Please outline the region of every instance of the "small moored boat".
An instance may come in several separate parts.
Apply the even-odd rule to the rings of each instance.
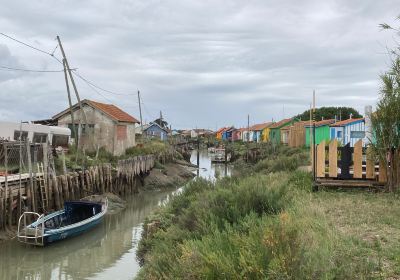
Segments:
[[[107,197],[100,202],[82,201],[66,201],[62,210],[46,215],[33,212],[24,212],[19,219],[17,236],[19,242],[40,246],[44,246],[57,241],[78,235],[90,229],[100,223],[108,208],[108,202]],[[36,218],[36,221],[28,225],[27,224],[29,220],[32,221],[32,218]]]

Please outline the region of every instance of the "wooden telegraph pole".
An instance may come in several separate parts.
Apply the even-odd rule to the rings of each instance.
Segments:
[[[313,108],[312,112],[313,122],[313,144],[312,148],[313,152],[313,162],[312,160],[313,166],[313,175],[314,183],[316,180],[316,142],[315,127],[316,129],[315,120],[315,89],[313,92]]]
[[[74,118],[72,106],[72,102],[71,98],[70,91],[67,74],[67,66],[65,58],[64,60],[63,58],[64,74],[66,85],[67,90],[69,105],[70,113],[71,117],[72,129],[73,132],[75,137],[77,137],[77,131],[76,130]],[[77,139],[75,145],[76,143],[76,147],[78,147],[78,143],[79,139],[77,138],[75,139]]]
[[[85,126],[87,126],[87,120],[86,115],[83,109],[81,101],[71,70],[67,59],[65,53],[59,36],[57,36],[58,43],[60,47],[61,52],[63,57],[63,60],[66,66],[71,82],[73,86],[74,90],[78,103],[80,109],[81,115],[83,118]],[[81,117],[79,120],[79,125],[78,132],[79,135],[81,133]],[[77,137],[80,138],[80,135]]]
[[[140,92],[139,89],[137,93],[138,95],[138,102],[139,106],[140,118],[141,127],[142,135],[142,139],[143,137],[143,126],[142,117],[141,102],[140,96]]]

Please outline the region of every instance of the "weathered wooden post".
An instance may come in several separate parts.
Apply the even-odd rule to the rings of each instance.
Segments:
[[[333,139],[330,143],[329,146],[329,177],[333,178],[337,178],[338,173],[337,166],[337,160],[338,156],[337,151],[337,139]]]
[[[350,168],[352,160],[352,150],[349,143],[342,148],[341,153],[341,178],[344,179],[350,179],[351,177],[350,172]]]
[[[361,179],[362,177],[362,140],[358,140],[355,144],[354,146],[353,163],[353,178],[356,178]]]
[[[325,141],[322,141],[317,147],[317,159],[316,176],[319,177],[325,177]]]

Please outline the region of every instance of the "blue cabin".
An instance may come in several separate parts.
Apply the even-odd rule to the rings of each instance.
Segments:
[[[335,123],[330,126],[330,140],[337,139],[340,144],[344,146],[349,143],[352,148],[354,145],[358,140],[362,139],[364,147],[368,143],[368,139],[366,138],[365,127],[365,122],[364,118],[359,118],[355,119],[351,119],[340,121]]]
[[[145,135],[150,138],[157,138],[163,141],[166,141],[168,138],[168,130],[162,127],[156,123],[154,122],[151,123],[143,127],[143,129],[144,135]]]
[[[222,140],[231,141],[232,139],[232,135],[234,130],[235,130],[232,126],[231,128],[225,130],[222,134]]]

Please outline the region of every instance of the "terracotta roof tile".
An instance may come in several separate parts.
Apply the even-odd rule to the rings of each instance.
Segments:
[[[262,130],[267,127],[271,126],[274,123],[270,122],[268,122],[266,123],[256,124],[250,127],[250,130],[259,131],[257,130]]]
[[[291,121],[293,120],[290,118],[286,119],[284,119],[271,125],[270,128],[278,128],[286,124]]]
[[[327,125],[333,124],[336,121],[333,119],[325,119],[327,120],[323,120],[315,122],[315,126],[317,127]],[[310,127],[310,123],[309,121],[305,121],[308,123],[304,126]]]
[[[83,100],[90,104],[94,107],[108,115],[114,119],[118,121],[124,122],[139,123],[141,123],[139,121],[132,116],[122,110],[116,106],[111,104],[106,104],[90,100]]]
[[[349,119],[337,122],[331,125],[333,127],[344,126],[351,123],[364,120],[364,118],[360,118],[352,119],[354,118],[350,119]]]

